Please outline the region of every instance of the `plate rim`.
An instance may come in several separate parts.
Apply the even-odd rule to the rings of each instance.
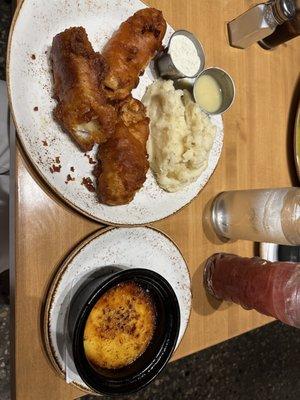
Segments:
[[[194,196],[185,204],[180,207],[176,210],[161,218],[157,217],[153,218],[149,221],[136,223],[136,222],[131,223],[130,221],[120,223],[112,222],[98,217],[87,210],[78,206],[73,202],[67,198],[58,190],[50,182],[36,163],[27,148],[22,136],[19,132],[20,128],[18,124],[15,116],[12,98],[11,81],[11,56],[12,42],[14,33],[18,19],[19,19],[21,10],[24,4],[26,4],[27,0],[21,0],[21,1],[15,11],[9,33],[7,48],[6,65],[6,77],[8,97],[9,107],[14,123],[18,141],[22,149],[23,154],[29,162],[30,166],[42,181],[42,185],[45,185],[61,202],[85,217],[102,224],[114,227],[139,226],[144,226],[154,222],[161,221],[174,215],[175,215],[188,206],[196,199],[214,174],[220,160],[224,144],[224,125],[222,116],[220,113],[221,125],[222,123],[220,147],[215,165],[207,179],[204,180]],[[137,0],[148,8],[150,6],[142,0]],[[205,172],[208,167],[205,169],[198,178]],[[170,26],[166,20],[166,24]],[[34,177],[34,178],[36,182],[36,177]]]
[[[119,227],[111,226],[99,229],[87,236],[68,252],[66,256],[58,266],[53,274],[44,297],[44,305],[41,318],[40,318],[42,325],[42,341],[48,358],[51,362],[52,366],[62,379],[65,379],[65,374],[61,368],[55,354],[51,340],[49,325],[50,327],[50,314],[56,290],[58,285],[70,263],[80,251],[96,238],[109,232],[118,229],[128,229],[143,228],[151,230],[163,235],[167,239],[177,248],[185,264],[189,279],[189,290],[191,295],[190,300],[190,307],[186,327],[187,330],[190,323],[193,299],[192,290],[192,284],[191,275],[187,261],[181,250],[174,240],[166,233],[160,229],[147,225],[141,226],[123,226]],[[88,390],[77,383],[72,381],[71,384],[88,393],[95,393]],[[186,332],[185,330],[183,335],[177,344],[177,348],[179,347]]]

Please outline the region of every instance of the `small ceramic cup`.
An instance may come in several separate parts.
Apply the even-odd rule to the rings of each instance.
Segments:
[[[90,279],[82,285],[74,295],[70,305],[68,323],[69,336],[72,342],[73,359],[79,375],[89,388],[96,393],[108,395],[123,395],[133,393],[145,387],[160,373],[169,360],[176,346],[180,327],[180,313],[178,301],[175,292],[165,278],[153,271],[141,268],[123,269],[117,266],[117,270],[108,269],[108,274],[94,279]],[[83,341],[84,331],[87,319],[92,309],[101,296],[107,291],[117,285],[128,281],[136,283],[150,294],[156,308],[156,324],[153,337],[144,353],[128,366],[118,369],[94,368],[85,355]]]

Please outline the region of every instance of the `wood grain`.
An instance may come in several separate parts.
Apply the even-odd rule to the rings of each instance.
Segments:
[[[235,305],[213,301],[207,298],[202,286],[202,264],[207,257],[218,251],[230,252],[249,256],[254,254],[254,243],[239,241],[234,243],[216,244],[208,239],[202,225],[203,212],[207,203],[222,190],[290,186],[292,182],[290,173],[292,152],[287,146],[290,142],[288,129],[292,98],[297,84],[300,60],[299,38],[271,52],[266,52],[255,45],[244,51],[228,47],[226,32],[226,23],[255,3],[254,1],[231,0],[189,0],[185,2],[178,0],[152,0],[147,3],[163,10],[165,17],[174,28],[182,28],[192,31],[203,43],[206,55],[206,66],[219,66],[231,73],[236,85],[236,97],[234,105],[224,116],[225,132],[224,148],[217,169],[207,185],[193,202],[178,213],[152,225],[171,235],[187,259],[192,279],[193,305],[189,326],[185,336],[173,359],[177,359],[267,323],[271,320],[253,311],[247,311]],[[14,244],[11,270],[12,292],[14,296],[12,311],[13,337],[13,378],[14,400],[41,399],[72,399],[83,394],[79,390],[65,383],[52,368],[44,351],[40,325],[44,299],[49,283],[61,261],[77,243],[101,226],[70,209],[54,196],[37,177],[17,147],[15,153],[15,182],[12,188],[12,197],[14,229],[11,233]]]

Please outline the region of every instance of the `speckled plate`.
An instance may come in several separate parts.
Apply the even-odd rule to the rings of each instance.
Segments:
[[[144,185],[129,205],[110,207],[98,203],[95,193],[90,193],[82,183],[83,178],[89,177],[94,181],[92,171],[96,148],[86,157],[52,119],[52,111],[56,103],[51,97],[52,84],[49,63],[49,51],[54,35],[71,26],[84,26],[94,49],[99,51],[118,26],[138,9],[144,8],[145,4],[138,0],[50,0],[25,0],[14,19],[10,36],[8,54],[8,82],[11,106],[20,141],[27,155],[39,173],[56,194],[60,196],[65,202],[84,214],[98,221],[113,224],[145,224],[169,216],[190,202],[204,186],[215,169],[221,152],[223,140],[223,126],[221,116],[211,117],[217,128],[216,138],[210,154],[208,166],[196,182],[178,193],[168,193],[159,188],[150,170]],[[141,78],[139,86],[134,90],[134,96],[140,99],[144,93],[146,88],[155,78],[152,70],[149,66]],[[174,30],[169,26],[164,40],[165,44]]]
[[[176,348],[183,337],[190,316],[191,302],[190,279],[186,262],[174,242],[164,234],[150,227],[139,227],[119,228],[108,228],[97,232],[88,238],[73,250],[58,270],[49,290],[46,303],[44,318],[44,333],[47,352],[56,370],[71,383],[86,390],[86,386],[79,376],[72,360],[66,353],[66,343],[65,326],[70,298],[70,293],[74,293],[74,288],[79,286],[81,282],[100,269],[106,266],[122,265],[126,268],[145,268],[155,271],[168,280],[175,292],[180,306],[181,324]]]

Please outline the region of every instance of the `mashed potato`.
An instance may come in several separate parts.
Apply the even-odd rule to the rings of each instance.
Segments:
[[[207,167],[209,154],[214,140],[216,129],[207,115],[201,111],[199,107],[193,102],[190,95],[187,91],[175,90],[172,81],[165,81],[159,79],[149,86],[142,100],[147,109],[147,113],[150,120],[150,135],[147,145],[147,149],[149,156],[150,167],[154,173],[160,187],[167,191],[172,192],[180,190],[192,182],[196,180]]]

